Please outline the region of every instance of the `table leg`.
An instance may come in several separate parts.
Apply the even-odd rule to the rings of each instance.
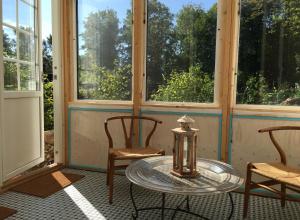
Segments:
[[[162,193],[162,206],[161,215],[161,219],[164,220],[164,216],[165,204],[165,193]]]
[[[138,215],[138,212],[135,201],[134,202],[132,187],[133,189],[133,184],[131,181],[130,186],[130,194],[131,200],[134,208],[134,212],[136,213],[132,213],[132,217],[133,219],[137,219]]]
[[[186,198],[186,207],[189,212],[190,210],[189,197],[188,195]]]
[[[229,191],[227,194],[228,194],[230,199],[231,205],[231,211],[229,216],[228,219],[229,220],[232,218],[234,211],[234,204],[233,200],[232,195]]]

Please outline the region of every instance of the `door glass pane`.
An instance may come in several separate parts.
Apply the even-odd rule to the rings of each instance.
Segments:
[[[3,26],[3,56],[6,57],[12,58],[16,58],[16,33],[14,29],[7,27]]]
[[[22,60],[34,62],[35,58],[35,54],[34,45],[35,47],[34,36],[31,34],[29,34],[20,32],[19,35],[19,56],[20,60]]]
[[[26,90],[35,91],[37,86],[36,76],[35,71],[34,65],[20,64],[20,82],[21,90]]]
[[[17,70],[17,64],[13,62],[4,61],[4,86],[5,90],[16,90],[18,89]]]
[[[19,0],[19,28],[25,30],[30,31],[34,31],[34,8],[31,6],[27,4],[22,1]]]
[[[16,0],[2,0],[3,19],[3,22],[10,25],[15,26],[16,26]]]

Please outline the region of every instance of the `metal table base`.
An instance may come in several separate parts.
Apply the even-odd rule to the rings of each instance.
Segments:
[[[176,208],[166,207],[165,204],[165,197],[166,193],[162,193],[162,201],[161,206],[150,207],[142,208],[137,208],[134,198],[133,193],[133,185],[134,185],[131,181],[130,186],[130,195],[134,209],[134,213],[132,213],[132,215],[133,219],[137,219],[138,217],[139,212],[143,211],[152,210],[161,210],[161,219],[164,220],[165,212],[165,210],[170,210],[174,211],[174,212],[171,219],[173,220],[178,212],[181,212],[189,214],[197,217],[202,219],[209,220],[209,218],[203,216],[196,213],[190,211],[190,205],[189,196],[186,196],[179,204]],[[231,210],[228,220],[233,216],[234,209],[234,205],[232,196],[230,192],[228,192],[227,195],[229,195],[231,206]],[[184,203],[186,203],[186,207],[185,209],[181,208]]]

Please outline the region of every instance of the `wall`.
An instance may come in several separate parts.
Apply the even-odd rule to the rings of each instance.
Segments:
[[[252,113],[252,114],[240,112],[235,112],[231,117],[231,128],[232,140],[229,147],[230,149],[229,161],[244,177],[246,172],[246,166],[248,162],[262,162],[275,161],[280,162],[279,154],[270,139],[268,133],[258,133],[259,129],[268,127],[293,125],[300,126],[300,115],[296,114],[278,113],[264,114]],[[300,141],[300,131],[278,131],[273,133],[286,154],[288,164],[300,168],[299,156],[300,154],[300,149],[299,145]]]
[[[69,107],[68,115],[69,113],[69,133],[68,160],[70,166],[75,167],[105,170],[107,162],[108,140],[104,130],[104,122],[106,118],[119,115],[132,115],[132,108],[128,107],[124,108],[95,107],[87,106],[84,107],[74,104]],[[162,125],[158,125],[157,129],[151,140],[150,145],[164,149],[169,156],[172,153],[173,135],[171,129],[179,126],[177,122],[178,118],[186,114],[192,117],[195,121],[194,127],[199,129],[197,146],[198,148],[198,156],[214,159],[221,159],[221,119],[222,115],[217,111],[184,110],[170,109],[167,111],[164,109],[142,109],[139,115],[148,116],[164,121]],[[120,147],[124,146],[124,140],[122,134],[123,133],[121,124],[111,124],[111,131],[115,146]],[[141,132],[139,136],[139,140],[144,146],[145,139],[152,127],[148,122],[139,123],[139,128]]]

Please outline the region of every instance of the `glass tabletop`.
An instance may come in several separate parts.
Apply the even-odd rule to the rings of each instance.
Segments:
[[[232,191],[238,188],[243,184],[243,180],[230,165],[219,161],[209,159],[197,158],[197,171],[201,174],[194,178],[180,178],[173,175],[170,172],[173,166],[173,156],[163,156],[161,157],[153,157],[140,160],[134,162],[129,165],[126,170],[126,175],[129,180],[135,184],[151,190],[168,193],[188,195],[202,195],[222,193]]]

